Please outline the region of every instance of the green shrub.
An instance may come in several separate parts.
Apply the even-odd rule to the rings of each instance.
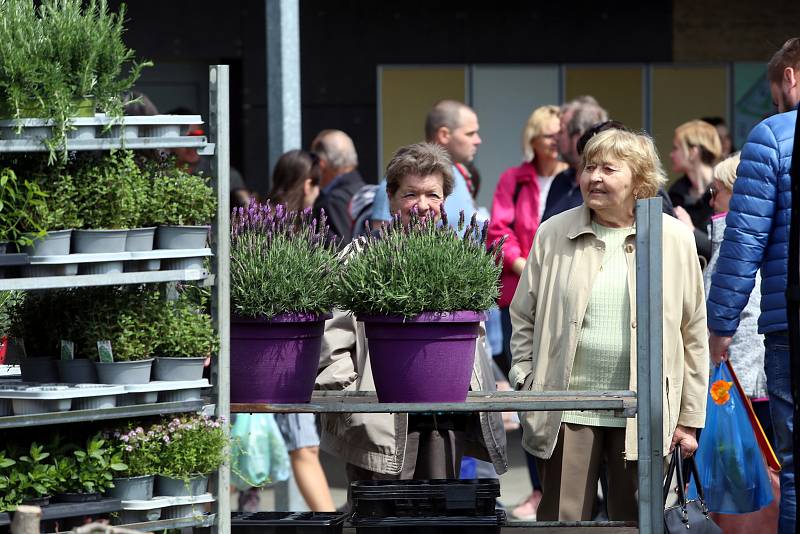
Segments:
[[[2,168],[0,172],[0,242],[5,242],[22,247],[32,244],[34,239],[43,237],[45,233],[41,224],[37,221],[35,213],[45,205],[45,194],[35,181],[19,179],[13,170],[9,168]]]
[[[77,192],[75,200],[82,223],[82,228],[93,229],[125,229],[134,227],[140,222],[142,206],[147,202],[146,192],[140,187],[141,171],[135,160],[133,152],[128,150],[119,150],[99,157],[87,155],[77,160],[72,170],[73,181]]]
[[[273,206],[254,202],[247,208],[238,208],[233,211],[231,222],[230,278],[231,284],[231,307],[236,316],[269,319],[284,312],[327,313],[333,308],[339,263],[333,243],[328,241],[324,215],[319,221],[312,220],[310,210],[302,212],[286,212],[284,205]]]
[[[203,415],[193,415],[174,418],[152,428],[161,438],[163,446],[160,456],[159,474],[166,476],[185,480],[200,475],[207,475],[217,470],[224,462],[230,441],[223,423]]]
[[[67,132],[71,129],[70,118],[76,115],[82,99],[89,96],[94,98],[98,108],[112,117],[122,117],[123,93],[131,88],[145,66],[151,66],[151,62],[135,62],[133,51],[127,48],[123,42],[125,8],[122,4],[117,14],[109,12],[106,0],[42,0],[37,10],[32,0],[4,0],[0,5],[0,82],[0,105],[6,113],[15,118],[34,116],[53,119],[53,135],[46,143],[50,149],[49,162],[55,161],[58,148],[64,147]],[[65,160],[67,153],[65,148],[61,154]]]
[[[218,339],[213,327],[211,317],[194,306],[186,298],[182,298],[177,301],[162,301],[163,309],[162,318],[159,322],[161,332],[153,352],[156,356],[169,357],[207,357],[218,350]]]
[[[168,225],[189,226],[210,224],[216,214],[217,205],[215,192],[209,184],[209,179],[201,175],[194,175],[177,165],[173,157],[160,161],[151,161],[144,170],[149,174],[152,183],[148,201],[141,218],[150,225]]]
[[[502,243],[487,250],[486,243],[487,221],[481,229],[474,218],[464,230],[463,212],[457,231],[447,225],[446,215],[440,223],[429,217],[412,216],[410,224],[405,225],[397,218],[377,236],[371,235],[356,243],[343,268],[337,288],[337,302],[339,306],[358,314],[384,314],[410,317],[427,311],[483,311],[492,307],[499,295],[499,281]]]

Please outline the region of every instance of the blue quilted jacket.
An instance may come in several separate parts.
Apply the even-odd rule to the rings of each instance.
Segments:
[[[708,327],[714,334],[731,337],[738,327],[740,314],[747,304],[750,292],[754,288],[756,271],[761,267],[761,313],[758,323],[759,332],[765,334],[787,330],[786,299],[789,230],[791,207],[791,187],[790,168],[797,111],[772,116],[758,124],[751,132],[742,152],[720,252],[708,300]]]

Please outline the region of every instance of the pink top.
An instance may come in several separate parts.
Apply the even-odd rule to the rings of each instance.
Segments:
[[[539,202],[540,192],[535,168],[532,163],[526,162],[517,167],[510,168],[503,172],[499,179],[494,195],[488,232],[487,243],[492,244],[505,235],[507,236],[503,250],[503,271],[501,277],[501,295],[498,303],[500,307],[508,307],[514,295],[519,279],[512,269],[513,262],[520,257],[527,259],[535,233],[540,223]]]

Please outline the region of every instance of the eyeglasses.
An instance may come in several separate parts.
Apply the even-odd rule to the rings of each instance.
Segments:
[[[710,186],[708,190],[711,198],[714,199],[717,195],[719,192],[719,190],[713,186]]]

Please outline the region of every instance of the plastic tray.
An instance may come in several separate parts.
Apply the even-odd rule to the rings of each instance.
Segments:
[[[160,519],[166,519],[184,517],[190,517],[194,515],[203,515],[205,511],[199,512],[194,506],[214,502],[214,497],[209,493],[191,497],[155,497],[149,500],[136,500],[122,501],[122,511],[113,523],[120,524],[153,521]]]
[[[120,387],[124,388],[124,393],[141,393],[189,389],[206,388],[211,386],[207,379],[199,379],[201,380],[179,381],[152,381],[146,384],[135,384],[123,385]]]
[[[255,513],[232,513],[231,532],[239,534],[316,534],[341,533],[348,514],[303,512],[259,512]]]
[[[75,399],[73,398],[105,396],[125,393],[124,386],[96,384],[37,384],[18,382],[11,384],[0,384],[0,398],[15,399],[44,400]]]
[[[122,500],[122,510],[137,510],[135,511],[149,510],[174,506],[211,503],[215,500],[211,493],[206,493],[196,496],[155,496],[149,500]]]
[[[466,480],[454,479],[437,480],[354,481],[350,486],[353,505],[353,517],[360,519],[403,518],[461,516],[481,516],[490,517],[495,514],[496,500],[500,495],[500,487],[498,479],[472,479]]]
[[[80,253],[64,255],[42,256],[32,256],[28,258],[31,266],[47,266],[71,264],[97,263],[101,262],[143,260],[158,259],[174,259],[213,256],[210,247],[200,249],[160,249],[149,251],[106,253]]]
[[[391,534],[398,533],[431,534],[447,533],[460,534],[499,534],[506,521],[506,515],[504,511],[497,511],[491,515],[478,516],[430,517],[363,519],[351,518],[351,524],[356,528],[356,532],[362,534]]]

